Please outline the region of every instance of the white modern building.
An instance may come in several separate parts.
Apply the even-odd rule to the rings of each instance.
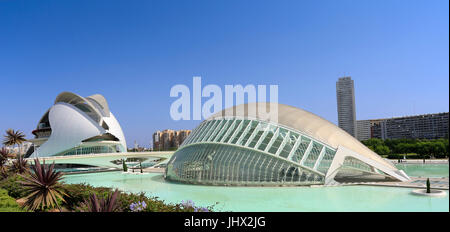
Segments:
[[[36,128],[33,132],[35,138],[28,141],[33,143],[32,149],[28,152],[27,157],[44,157],[55,156],[78,155],[88,154],[126,152],[126,143],[124,135],[118,121],[110,111],[107,101],[102,95],[96,94],[85,98],[70,92],[62,92],[56,98],[54,104],[40,119]]]
[[[402,171],[397,169],[394,165],[369,149],[352,136],[332,123],[310,112],[290,106],[278,104],[278,120],[262,119],[257,112],[269,112],[271,103],[258,104],[250,103],[240,107],[233,107],[220,112],[203,121],[188,137],[170,159],[167,166],[165,176],[167,180],[196,184],[221,185],[331,185],[343,182],[406,181],[410,178]]]

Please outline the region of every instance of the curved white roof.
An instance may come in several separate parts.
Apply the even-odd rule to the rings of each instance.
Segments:
[[[275,103],[249,103],[228,108],[211,116],[208,120],[225,116],[233,116],[254,118],[267,121],[265,118],[261,118],[259,114],[260,109],[270,113],[270,108],[278,109],[278,121],[268,120],[274,123],[280,124],[305,133],[318,140],[336,148],[341,145],[361,155],[384,164],[390,167],[395,168],[392,164],[386,161],[377,154],[368,148],[352,136],[334,124],[323,118],[305,110],[283,104]]]
[[[124,150],[126,151],[126,144],[125,137],[118,121],[110,111],[106,100],[101,94],[96,94],[85,98],[70,92],[61,92],[56,98],[53,106],[42,116],[40,123],[47,113],[49,114],[48,120],[52,131],[47,141],[39,147],[39,154],[53,155],[60,152],[74,147],[80,144],[83,140],[106,133],[109,133],[118,138]]]
[[[103,96],[99,94],[95,94],[95,95],[90,96],[85,99],[91,100],[95,103],[100,107],[100,109],[104,114],[105,115],[109,117],[110,112],[108,104],[106,100]]]

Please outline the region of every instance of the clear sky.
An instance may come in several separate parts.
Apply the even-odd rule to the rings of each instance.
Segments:
[[[155,1],[39,0],[0,0],[0,56],[1,104],[0,129],[2,135],[8,127],[24,131],[29,139],[39,119],[52,104],[57,94],[63,91],[71,91],[83,96],[99,93],[106,97],[112,111],[120,122],[130,147],[136,142],[148,148],[153,131],[167,129],[193,129],[201,121],[173,121],[169,114],[170,105],[175,99],[169,96],[170,88],[178,83],[192,86],[192,76],[202,76],[203,85],[214,84],[222,87],[226,84],[279,84],[279,102],[308,110],[337,124],[336,88],[335,84],[339,76],[350,75],[355,82],[357,119],[368,119],[449,111],[449,0],[397,0],[263,1],[259,0]]]

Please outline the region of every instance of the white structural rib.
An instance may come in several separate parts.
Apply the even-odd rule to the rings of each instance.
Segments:
[[[240,137],[236,143],[236,144],[240,145],[243,139],[247,134],[251,127],[252,123],[251,121],[250,121],[244,131],[241,135]]]
[[[228,143],[232,143],[232,142],[242,128],[243,123],[244,125],[244,120],[240,120],[240,122],[236,127],[236,128],[231,137],[228,141]]]
[[[313,168],[314,170],[318,170],[317,169],[325,153],[326,149],[326,148],[327,147],[323,146],[319,156],[317,159]]]
[[[233,120],[232,125],[231,123],[230,127],[228,127],[224,135],[221,139],[220,142],[224,142],[224,141],[229,135],[232,131],[235,125],[237,120]]]
[[[389,167],[383,165],[375,161],[357,153],[343,146],[339,146],[337,150],[333,160],[329,168],[325,177],[325,185],[333,184],[334,178],[338,172],[340,167],[342,166],[346,157],[352,157],[357,159],[371,166],[376,168],[393,177],[401,181],[407,181],[411,179],[401,170],[396,170]]]
[[[277,138],[279,134],[279,130],[281,129],[277,128],[276,131],[270,141],[267,145],[264,151],[267,152],[268,152],[268,151],[271,147]]]
[[[300,166],[301,165],[303,166],[305,161],[309,155],[313,146],[313,140],[311,140],[300,162]]]
[[[254,138],[258,132],[259,132],[261,123],[257,122],[259,123],[255,126],[255,128],[252,133],[250,137],[248,139],[245,145],[243,146],[248,147],[251,142]]]
[[[292,160],[292,156],[293,156],[298,147],[301,142],[301,140],[302,136],[299,135],[291,151],[290,152],[290,153],[287,158],[288,160]]]
[[[254,148],[257,149],[258,149],[262,142],[263,141],[264,141],[270,129],[270,125],[266,125],[266,126],[263,133],[257,142]]]
[[[279,156],[282,150],[283,150],[285,145],[286,145],[288,138],[289,140],[290,135],[290,131],[288,131],[285,136],[283,140],[275,154],[277,156]]]
[[[229,126],[230,121],[232,121],[231,119],[227,120],[229,119],[225,119],[225,122],[223,126],[217,135],[214,139],[214,142],[220,142],[218,141],[222,134],[228,129],[228,124]]]
[[[222,127],[224,120],[225,119],[220,119],[222,120],[218,120],[219,122],[218,126],[214,129],[214,132],[204,141],[211,141],[214,137],[215,135],[216,137],[217,133]]]

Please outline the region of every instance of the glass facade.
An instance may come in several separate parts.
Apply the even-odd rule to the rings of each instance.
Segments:
[[[325,175],[303,168],[297,164],[269,155],[251,149],[221,144],[196,144],[198,145],[189,146],[179,151],[168,164],[166,179],[176,181],[200,184],[223,185],[302,185],[323,184]]]
[[[346,157],[344,161],[343,166],[345,168],[351,168],[360,170],[368,172],[372,172],[375,170],[372,170],[371,166],[355,158],[351,157]]]
[[[240,118],[235,117],[231,118],[219,118],[202,122],[192,133],[170,160],[166,172],[166,179],[171,180],[192,183],[226,185],[302,185],[322,184],[336,152],[334,148],[315,140],[309,136],[298,131],[283,126],[254,119]]]
[[[61,153],[56,155],[57,156],[61,156],[80,155],[92,154],[105,153],[113,153],[117,152],[117,151],[115,147],[107,146],[92,146],[88,147],[77,147]]]

